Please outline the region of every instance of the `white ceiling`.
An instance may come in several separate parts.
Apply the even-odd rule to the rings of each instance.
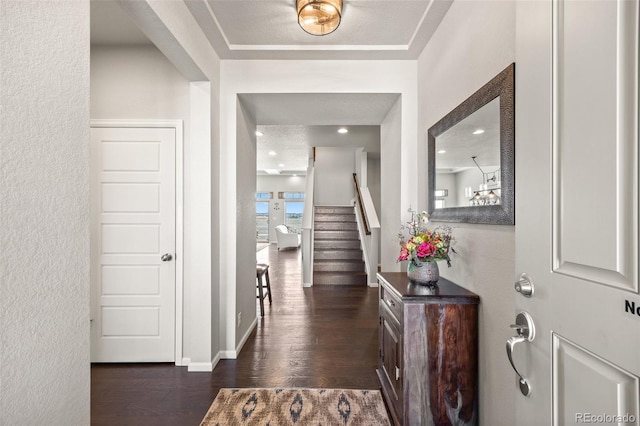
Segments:
[[[258,130],[263,131],[263,136],[257,137],[257,174],[266,174],[265,169],[275,169],[284,175],[305,175],[308,164],[308,159],[312,157],[312,147],[364,147],[371,158],[379,158],[380,146],[380,126],[316,126],[285,125],[271,126],[258,126]],[[340,134],[336,131],[341,127],[349,129],[349,134]]]
[[[216,51],[222,59],[381,59],[416,59],[437,27],[453,0],[344,0],[342,22],[337,30],[329,35],[320,37],[307,34],[298,26],[294,0],[186,0],[185,3]],[[258,139],[258,169],[279,168],[285,173],[305,173],[311,146],[367,146],[374,156],[379,154],[379,126],[399,94],[280,94],[240,95],[241,101],[254,117],[266,135]],[[129,45],[152,44],[118,3],[139,0],[91,0],[91,45]],[[351,131],[345,135],[338,135],[336,126],[347,126]],[[279,152],[277,159],[267,155],[269,150]]]
[[[278,169],[283,174],[305,174],[313,147],[364,147],[372,158],[379,158],[380,146],[380,125],[398,98],[398,94],[240,94],[240,101],[256,120],[258,130],[265,134],[257,138],[257,169],[259,174],[265,174],[264,169]],[[350,132],[341,135],[336,131],[341,127],[346,127]],[[275,152],[275,156],[268,153]]]
[[[332,33],[325,36],[314,36],[306,33],[298,26],[295,0],[184,0],[187,6],[221,59],[417,59],[454,0],[344,0],[341,25]],[[148,39],[114,3],[140,0],[91,0],[92,44],[149,44]]]
[[[187,5],[222,59],[417,59],[450,6],[453,0],[344,0],[341,25],[332,33],[325,36],[314,36],[306,33],[297,24],[296,0],[188,0]]]

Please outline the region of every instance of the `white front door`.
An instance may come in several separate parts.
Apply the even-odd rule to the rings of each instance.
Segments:
[[[92,331],[91,362],[166,362],[175,360],[175,254],[176,250],[175,215],[175,182],[176,130],[171,128],[91,128],[92,221],[91,246]]]
[[[516,110],[516,271],[530,275],[535,293],[529,298],[515,293],[516,312],[525,311],[531,315],[536,330],[533,342],[517,343],[513,348],[514,362],[532,389],[530,396],[520,395],[518,382],[514,380],[514,392],[518,392],[516,411],[518,425],[562,425],[591,423],[625,425],[640,425],[640,298],[638,291],[638,27],[639,15],[638,1],[597,0],[593,1],[517,1]]]

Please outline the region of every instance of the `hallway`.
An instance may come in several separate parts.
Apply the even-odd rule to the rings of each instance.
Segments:
[[[378,317],[377,288],[338,286],[301,288],[301,250],[278,251],[274,243],[257,253],[258,263],[269,263],[273,301],[271,307],[266,300],[264,318],[260,318],[258,309],[258,325],[246,343],[237,360],[221,360],[212,373],[188,373],[187,369],[169,364],[107,364],[93,365],[91,373],[91,413],[92,425],[198,425],[220,388],[225,387],[289,387],[379,389],[376,374]]]

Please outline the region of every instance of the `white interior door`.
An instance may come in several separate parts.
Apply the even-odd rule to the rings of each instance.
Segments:
[[[176,131],[170,128],[91,128],[92,182],[92,316],[92,335],[91,362],[166,362],[175,360],[175,254],[176,250],[175,217],[175,181]]]
[[[516,120],[516,227],[517,271],[527,273],[533,281],[534,293],[530,298],[515,294],[517,311],[530,312],[536,329],[534,341],[514,345],[514,362],[531,387],[531,396],[518,395],[516,408],[519,425],[559,425],[593,423],[625,425],[639,425],[640,327],[640,299],[638,290],[638,1],[597,0],[593,1],[558,0],[517,2]],[[518,383],[514,380],[514,391],[519,391]]]

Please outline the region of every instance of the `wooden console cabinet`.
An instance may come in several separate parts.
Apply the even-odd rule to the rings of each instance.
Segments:
[[[433,289],[411,283],[405,273],[379,273],[379,357],[377,373],[383,393],[395,425],[478,425],[478,296],[443,278],[439,279],[437,288]]]

